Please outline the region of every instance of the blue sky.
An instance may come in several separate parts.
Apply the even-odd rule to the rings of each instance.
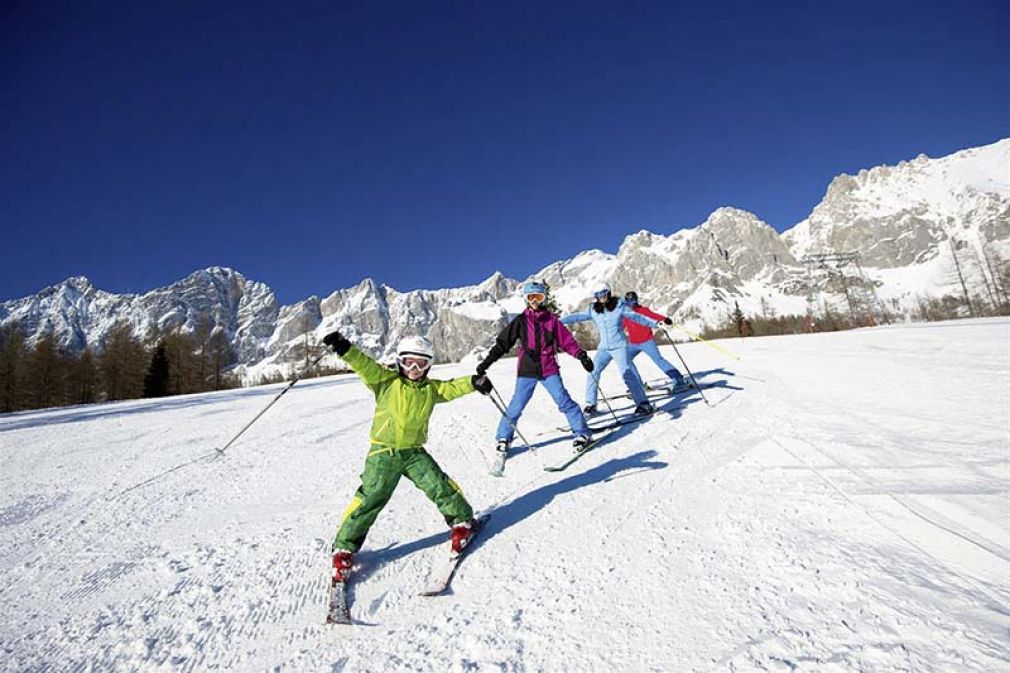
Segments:
[[[279,3],[172,2],[168,3],[6,3],[0,11],[0,146],[1,300],[24,296],[72,275],[86,275],[103,290],[143,292],[210,265],[229,266],[270,285],[285,304],[372,278],[402,290],[478,283],[496,270],[521,278],[551,262],[594,247],[614,252],[626,235],[643,228],[666,234],[700,224],[713,209],[727,204],[751,211],[781,231],[808,215],[834,175],[926,154],[938,156],[1010,135],[1010,13],[1001,2],[819,3]]]

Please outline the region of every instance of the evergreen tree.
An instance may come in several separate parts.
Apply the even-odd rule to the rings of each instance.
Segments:
[[[26,401],[24,395],[24,383],[27,353],[24,336],[19,324],[15,323],[0,328],[0,413],[6,413],[26,408]]]
[[[144,380],[144,385],[143,396],[148,398],[153,397],[162,397],[168,395],[169,379],[169,362],[165,348],[164,343],[159,343],[154,352]]]
[[[737,335],[741,337],[745,336],[745,332],[746,328],[745,323],[745,317],[738,304],[738,302],[735,302],[735,307],[732,316],[733,323],[736,329]]]

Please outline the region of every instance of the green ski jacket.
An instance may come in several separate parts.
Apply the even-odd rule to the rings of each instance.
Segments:
[[[397,450],[424,446],[427,440],[428,424],[435,404],[450,401],[474,391],[470,376],[465,376],[446,381],[427,378],[415,382],[400,374],[398,370],[385,367],[366,355],[353,345],[342,358],[358,375],[375,396],[377,405],[369,437],[374,449]]]

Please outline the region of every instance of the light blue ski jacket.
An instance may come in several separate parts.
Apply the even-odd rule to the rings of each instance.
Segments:
[[[571,314],[562,318],[561,322],[567,325],[592,319],[598,329],[600,337],[599,350],[614,350],[626,348],[628,343],[626,335],[622,327],[623,320],[627,319],[654,329],[659,323],[656,321],[634,312],[626,303],[620,302],[614,309],[598,312],[593,305],[586,311]]]

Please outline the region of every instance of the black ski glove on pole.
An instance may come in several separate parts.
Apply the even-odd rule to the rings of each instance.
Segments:
[[[351,344],[340,332],[335,330],[326,335],[323,339],[323,343],[328,346],[339,355],[343,355],[347,353],[351,346]]]
[[[493,387],[491,382],[487,377],[482,374],[471,376],[471,382],[475,390],[485,395],[489,395]]]
[[[667,325],[672,325],[673,323],[672,319],[669,317],[665,317],[662,322]]]
[[[587,353],[583,352],[578,356],[578,358],[584,369],[588,372],[592,372],[594,369],[594,364],[592,360]]]

